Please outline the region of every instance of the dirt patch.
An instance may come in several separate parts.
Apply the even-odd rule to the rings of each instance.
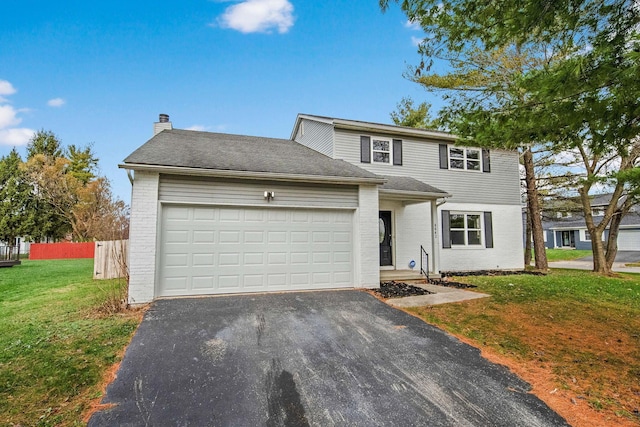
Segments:
[[[604,319],[593,313],[585,303],[568,307],[548,301],[524,305],[494,305],[485,301],[468,301],[461,310],[459,304],[409,310],[422,317],[432,320],[462,340],[480,349],[487,359],[506,366],[533,386],[532,392],[576,427],[585,427],[609,425],[640,426],[640,371],[637,366],[640,356],[639,319],[629,317],[623,310],[611,309]]]

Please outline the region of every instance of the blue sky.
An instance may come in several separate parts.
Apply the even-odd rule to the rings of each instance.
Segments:
[[[0,25],[0,153],[5,156],[15,145],[24,156],[26,143],[33,131],[43,129],[55,132],[65,145],[74,144],[82,146],[91,143],[100,160],[101,173],[110,179],[115,193],[128,203],[131,189],[125,172],[117,167],[125,157],[152,136],[152,125],[160,112],[169,114],[175,128],[288,138],[298,112],[385,123],[390,123],[389,114],[403,96],[412,96],[416,102],[429,101],[437,107],[438,101],[418,86],[401,77],[407,65],[420,62],[415,43],[423,34],[408,23],[395,4],[383,15],[376,0],[319,2],[310,0],[178,1],[126,1],[94,2],[70,0],[63,2],[10,0],[3,4]]]

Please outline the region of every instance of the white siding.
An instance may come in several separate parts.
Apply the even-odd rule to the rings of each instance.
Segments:
[[[477,171],[462,171],[443,169],[439,169],[439,141],[431,140],[420,140],[403,137],[403,166],[396,166],[391,164],[365,163],[360,163],[360,135],[398,137],[393,135],[371,134],[336,129],[335,138],[335,158],[344,160],[376,174],[383,175],[412,177],[452,194],[451,202],[499,204],[511,204],[521,206],[518,153],[504,150],[491,150],[491,173],[485,173]]]
[[[520,206],[484,204],[445,203],[438,210],[438,215],[442,215],[441,210],[481,213],[487,211],[492,212],[493,236],[494,248],[477,247],[479,248],[457,247],[442,249],[442,237],[439,242],[440,254],[440,271],[467,271],[491,269],[524,269],[523,249],[521,241],[522,237],[522,231],[521,210]]]
[[[331,124],[314,121],[310,120],[302,119],[297,135],[295,137],[295,141],[299,143],[315,150],[332,158],[334,145],[333,138],[333,128]]]
[[[130,230],[129,267],[130,278],[129,285],[129,303],[136,304],[150,302],[154,297],[156,266],[157,230],[158,210],[158,191],[159,175],[156,173],[136,171],[132,190]]]
[[[414,270],[419,271],[421,254],[420,247],[422,245],[431,258],[431,235],[430,231],[431,217],[430,212],[431,206],[429,202],[416,204],[404,206],[397,202],[394,210],[395,222],[394,240],[396,253],[394,257],[395,268],[399,270],[406,270],[410,269],[409,264],[412,259],[417,263]],[[382,206],[387,206],[387,202],[381,202],[381,206],[381,210],[386,210]]]
[[[356,208],[358,204],[358,190],[356,186],[298,184],[267,181],[255,181],[225,180],[197,177],[189,177],[169,175],[161,175],[159,193],[160,200],[174,202],[256,206],[305,207],[339,207]],[[275,192],[275,198],[268,202],[263,198],[265,190]]]
[[[379,287],[380,278],[379,269],[379,250],[378,221],[379,217],[378,202],[378,186],[363,186],[359,187],[359,206],[356,215],[357,220],[355,233],[356,239],[355,255],[356,260],[355,270],[357,275],[355,287],[371,288],[375,288]]]

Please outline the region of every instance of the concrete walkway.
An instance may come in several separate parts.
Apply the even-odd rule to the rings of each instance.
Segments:
[[[593,261],[576,260],[571,261],[563,261],[549,262],[549,268],[574,269],[585,270],[593,270]],[[640,274],[640,267],[626,267],[625,262],[614,262],[612,269],[616,272],[635,273]]]
[[[427,284],[412,283],[412,285],[423,288],[434,293],[427,295],[423,295],[398,298],[393,298],[386,300],[387,304],[397,307],[405,308],[412,307],[433,305],[456,302],[489,297],[490,295],[477,292],[473,292],[456,288]]]

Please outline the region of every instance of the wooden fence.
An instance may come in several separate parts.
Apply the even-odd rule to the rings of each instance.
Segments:
[[[114,241],[105,241],[95,242],[94,265],[94,279],[103,279],[124,278],[128,280],[128,258],[129,240],[118,240]]]
[[[94,242],[78,243],[60,242],[62,243],[33,243],[30,245],[29,258],[31,260],[58,259],[81,258],[94,258]]]

